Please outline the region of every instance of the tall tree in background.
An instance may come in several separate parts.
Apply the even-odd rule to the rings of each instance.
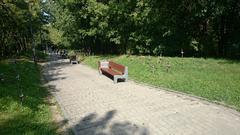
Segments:
[[[28,50],[32,49],[32,44],[34,40],[38,37],[39,32],[41,28],[41,21],[40,19],[41,15],[40,6],[40,2],[36,0],[28,1],[19,1],[7,0],[4,0],[0,1],[0,14],[1,18],[0,23],[1,34],[0,45],[1,58],[5,57],[6,56],[16,55],[27,51]]]
[[[194,56],[203,57],[203,56],[236,58],[240,57],[240,40],[239,36],[240,30],[240,2],[237,0],[225,0],[221,1],[213,0],[154,0],[124,0],[120,1],[116,0],[62,0],[58,1],[46,1],[45,8],[52,17],[52,21],[49,21],[49,32],[54,34],[50,34],[56,45],[61,45],[83,50],[90,53],[116,53],[121,54],[125,53],[136,54],[158,55],[179,56],[182,49],[184,50],[186,56]]]

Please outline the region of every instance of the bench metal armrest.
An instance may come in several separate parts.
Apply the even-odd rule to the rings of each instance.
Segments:
[[[107,61],[99,61],[99,68],[109,68],[109,62]]]
[[[101,74],[101,68],[109,68],[109,62],[105,60],[101,60],[103,61],[99,61],[98,64],[98,69]]]
[[[128,67],[125,67],[124,74],[122,75],[127,76],[128,76]]]

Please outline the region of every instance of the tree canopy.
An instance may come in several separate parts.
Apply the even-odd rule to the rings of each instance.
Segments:
[[[1,19],[0,25],[1,29],[1,52],[2,56],[11,48],[18,50],[23,46],[27,46],[33,38],[29,32],[29,26],[31,21],[33,21],[33,34],[36,40],[42,32],[45,34],[44,40],[58,47],[63,48],[81,49],[83,51],[96,54],[130,54],[180,56],[183,49],[185,56],[210,57],[239,58],[240,54],[240,0],[145,0],[57,0],[47,0],[44,2],[34,1],[34,7],[30,11],[28,2],[17,2],[9,0],[3,0],[0,7],[1,17],[7,19]]]
[[[0,53],[1,57],[12,55],[15,55],[21,53],[30,49],[34,39],[40,33],[41,25],[41,17],[40,2],[36,0],[17,1],[13,0],[3,0],[1,1],[0,2],[0,28],[1,32],[0,43]]]

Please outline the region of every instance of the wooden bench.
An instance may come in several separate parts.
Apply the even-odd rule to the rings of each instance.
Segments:
[[[117,83],[118,79],[124,79],[126,82],[128,78],[128,69],[127,67],[116,63],[111,61],[99,61],[98,64],[99,73],[101,74],[105,73],[111,76],[112,78],[113,76],[114,82],[115,83]]]
[[[71,64],[78,64],[78,62],[76,56],[70,56],[69,59]]]

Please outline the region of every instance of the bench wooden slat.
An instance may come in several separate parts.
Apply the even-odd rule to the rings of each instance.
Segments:
[[[107,74],[112,76],[114,80],[114,83],[117,83],[118,79],[125,79],[125,81],[127,81],[128,73],[128,68],[120,64],[114,63],[116,62],[108,61],[99,61],[98,64],[99,73],[101,74],[103,73],[107,73]]]
[[[101,69],[104,73],[105,72],[113,76],[116,75],[121,75],[121,73],[115,71],[107,68],[103,68]]]
[[[125,66],[121,65],[111,61],[109,61],[109,68],[115,70],[116,70],[122,73],[123,74],[124,74],[125,68]]]

